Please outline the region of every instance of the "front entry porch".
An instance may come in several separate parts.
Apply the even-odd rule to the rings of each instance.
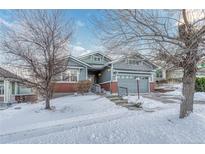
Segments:
[[[100,93],[105,91],[109,92],[113,94],[113,93],[117,93],[118,91],[118,86],[117,81],[112,81],[111,76],[112,73],[110,67],[105,67],[105,68],[93,70],[88,70],[88,79],[91,81],[92,85],[92,91],[95,92]]]
[[[100,83],[100,79],[99,79],[101,71],[89,70],[88,73],[88,80],[90,80],[92,84],[99,84]]]
[[[88,80],[92,81],[91,82],[91,91],[95,93],[102,93],[102,90],[100,84],[99,86],[99,81],[100,71],[99,70],[95,71],[97,70],[89,70],[88,73]]]

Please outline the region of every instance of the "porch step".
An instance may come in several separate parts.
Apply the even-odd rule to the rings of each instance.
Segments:
[[[121,96],[115,95],[109,95],[105,96],[109,99],[111,98],[115,98],[115,97],[119,98]]]
[[[137,111],[142,109],[138,107],[137,108],[136,104],[130,104],[128,103],[128,99],[124,99],[120,96],[116,95],[108,95],[110,96],[106,96],[106,97],[117,105],[124,107],[125,107],[130,110],[136,110]]]
[[[125,100],[117,100],[113,101],[115,104],[124,104],[129,103]]]
[[[105,97],[109,98],[108,99],[118,105],[121,104],[127,104],[128,103],[127,99],[123,99],[121,96],[115,95],[110,95]]]
[[[113,101],[120,100],[124,100],[120,97],[111,97],[110,100]]]

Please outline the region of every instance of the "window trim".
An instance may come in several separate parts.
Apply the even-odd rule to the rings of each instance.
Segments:
[[[141,64],[141,60],[137,60],[132,58],[128,58],[127,60],[127,64],[130,65],[140,65]],[[135,63],[130,63],[130,61],[133,61]]]
[[[93,61],[98,62],[102,62],[102,57],[98,56],[93,56]],[[99,60],[94,59],[97,58]]]
[[[0,96],[4,96],[5,92],[4,83],[3,81],[1,84],[1,86],[3,90],[3,94],[0,93]]]
[[[61,80],[60,81],[57,81],[58,83],[77,83],[79,81],[80,71],[79,69],[68,69],[68,70],[66,70],[65,72],[61,73]],[[76,71],[77,79],[76,81],[71,81],[71,75],[72,73],[71,73],[72,70],[74,71]],[[69,76],[69,80],[63,80],[63,73],[68,73]],[[68,72],[69,72],[69,73]]]

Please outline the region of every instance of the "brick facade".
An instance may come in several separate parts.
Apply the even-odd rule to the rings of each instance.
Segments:
[[[77,90],[76,86],[77,88],[77,83],[55,83],[54,88],[54,93],[72,93],[77,91],[76,88]],[[118,91],[118,86],[117,82],[108,82],[100,84],[101,88],[102,88],[107,91],[110,91],[110,88],[112,93],[117,93]],[[154,92],[155,90],[155,82],[151,82],[149,83],[150,85],[150,92]]]
[[[102,86],[100,87],[106,90],[106,91],[110,91],[110,88],[112,93],[117,93],[118,91],[118,86],[117,82],[110,82],[112,83],[108,82],[106,83],[99,84]]]
[[[52,92],[57,93],[70,93],[78,91],[77,90],[77,83],[55,83],[54,87],[54,91]]]
[[[150,92],[154,92],[155,90],[155,82],[151,82],[149,83],[150,85]]]

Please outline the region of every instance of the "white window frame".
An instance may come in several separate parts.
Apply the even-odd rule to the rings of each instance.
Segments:
[[[61,75],[61,81],[59,82],[66,82],[71,83],[75,83],[79,81],[79,76],[80,72],[79,69],[68,69],[70,70],[66,70],[64,73],[66,73],[68,76],[69,74],[69,76],[68,80],[63,80],[63,73]],[[76,71],[77,79],[76,81],[71,81],[71,77],[72,71]]]
[[[127,64],[130,65],[140,65],[141,61],[134,59],[130,58],[128,59],[127,60]],[[131,63],[132,60],[133,63]]]
[[[0,96],[4,96],[5,91],[4,90],[4,81],[1,85],[2,88],[1,88],[3,91],[3,93],[0,93]]]
[[[96,62],[102,62],[102,57],[97,56],[93,56],[93,60]],[[99,60],[96,60],[97,59]]]

